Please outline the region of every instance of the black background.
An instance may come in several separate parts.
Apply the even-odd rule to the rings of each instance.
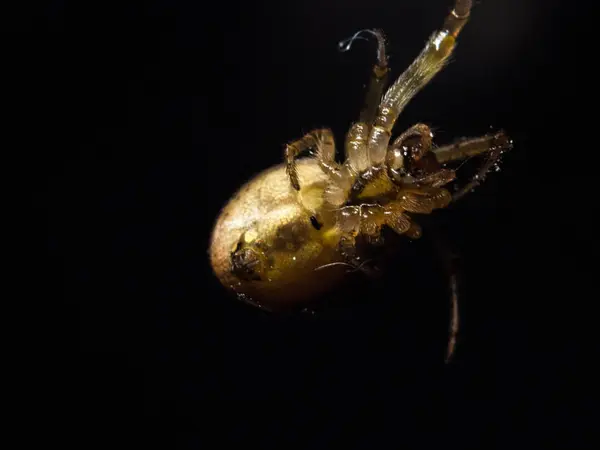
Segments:
[[[515,148],[485,184],[454,207],[436,214],[433,222],[459,254],[464,328],[454,364],[443,366],[447,315],[445,282],[428,238],[405,246],[383,280],[331,294],[346,303],[314,315],[271,316],[230,298],[211,273],[207,255],[208,236],[220,209],[242,182],[281,160],[283,144],[318,126],[331,126],[339,143],[359,111],[374,55],[372,43],[359,42],[351,52],[339,53],[336,42],[363,28],[381,27],[387,34],[393,74],[398,75],[416,55],[431,32],[439,27],[452,2],[444,0],[305,1],[301,2],[257,2],[123,1],[55,2],[15,23],[13,51],[33,63],[24,78],[35,103],[26,108],[45,146],[35,152],[34,175],[41,183],[34,200],[48,215],[48,248],[51,259],[49,292],[61,292],[47,307],[49,331],[39,341],[51,357],[38,373],[40,414],[56,420],[51,435],[69,448],[109,447],[114,448],[218,448],[225,444],[312,448],[404,446],[412,449],[443,445],[465,448],[546,448],[549,443],[586,445],[592,405],[582,362],[588,357],[583,311],[597,296],[592,289],[596,240],[588,213],[594,209],[594,111],[582,106],[594,93],[583,86],[592,79],[595,55],[592,16],[566,1],[481,0],[459,40],[454,62],[411,102],[396,125],[398,132],[419,121],[433,125],[438,144],[503,128],[515,139]]]

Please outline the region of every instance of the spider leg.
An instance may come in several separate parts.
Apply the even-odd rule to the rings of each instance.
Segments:
[[[369,132],[377,113],[377,109],[380,103],[384,90],[387,85],[389,70],[388,65],[388,61],[385,49],[385,39],[382,30],[361,30],[349,39],[340,42],[340,46],[343,51],[349,50],[354,40],[358,38],[361,33],[371,33],[377,40],[377,61],[373,67],[364,105],[359,117],[359,121],[353,124],[348,133],[346,141],[346,162],[354,172],[361,173],[380,161],[377,160],[377,155],[369,155],[368,150],[368,142]]]
[[[352,125],[346,136],[345,147],[345,161],[344,166],[352,173],[354,178],[359,174],[369,169],[371,166],[367,152],[368,150],[369,125],[362,122],[357,122]]]
[[[355,34],[344,49],[349,49],[353,39],[361,32],[367,32],[373,35],[377,40],[377,60],[372,71],[365,99],[365,103],[359,117],[359,122],[365,123],[371,125],[376,116],[377,110],[386,86],[388,79],[389,71],[385,45],[385,38],[382,30],[362,30]]]
[[[360,234],[371,240],[377,240],[380,236],[381,228],[385,225],[391,228],[398,234],[403,234],[411,229],[412,223],[409,217],[405,214],[405,210],[396,200],[385,205],[374,203],[365,203],[358,205],[346,206],[339,209],[336,222],[340,230],[343,237],[344,245],[353,245],[356,237]]]
[[[419,214],[431,214],[436,209],[442,209],[449,205],[452,201],[452,197],[448,190],[441,188],[426,186],[405,186],[400,190],[396,201],[399,206],[407,212]]]
[[[431,148],[432,142],[432,134],[430,128],[424,124],[416,124],[400,135],[394,142],[387,151],[385,158],[385,164],[384,169],[387,169],[387,175],[389,179],[398,182],[402,179],[401,172],[409,159],[419,160]],[[358,198],[366,187],[379,175],[379,167],[369,167],[355,177],[352,192],[353,198]],[[405,142],[414,137],[419,138],[419,142],[415,144],[409,144]]]
[[[451,272],[449,278],[450,282],[451,302],[451,311],[449,327],[449,337],[445,362],[449,363],[454,355],[459,331],[460,321],[458,298],[458,282],[456,273]]]
[[[296,168],[295,160],[300,153],[312,147],[317,147],[317,157],[323,171],[330,175],[334,182],[329,195],[332,204],[339,204],[341,199],[345,199],[347,193],[357,175],[371,167],[367,152],[367,141],[370,126],[374,120],[378,106],[387,83],[389,69],[387,63],[384,34],[379,30],[361,30],[349,39],[340,42],[340,46],[343,51],[349,50],[355,39],[359,38],[359,34],[367,32],[375,36],[377,40],[377,60],[373,69],[363,109],[359,121],[352,126],[346,138],[346,163],[342,169],[335,161],[335,149],[331,130],[316,130],[309,133],[302,138],[286,146],[285,154],[286,168],[291,184],[296,191],[300,189]],[[321,146],[317,145],[320,140]]]
[[[445,359],[446,364],[452,361],[455,351],[459,334],[460,322],[459,297],[458,255],[453,251],[440,231],[434,228],[429,230],[433,245],[440,260],[444,272],[448,279],[448,285],[450,297],[449,323],[448,330],[448,340]]]
[[[303,152],[312,148],[316,148],[316,157],[322,170],[329,175],[336,173],[339,169],[338,165],[335,161],[335,146],[333,134],[330,129],[318,129],[308,133],[301,138],[293,142],[286,145],[285,152],[286,172],[290,180],[291,185],[297,191],[301,190],[297,172],[296,163],[296,158]]]
[[[433,135],[430,128],[424,124],[416,124],[401,134],[389,148],[386,157],[386,168],[389,178],[397,183],[405,183],[410,179],[405,176],[408,172],[412,177],[412,182],[421,185],[440,187],[450,182],[456,177],[453,170],[442,168],[435,156],[431,151]],[[416,143],[410,142],[418,138]]]
[[[419,123],[414,125],[400,135],[393,143],[390,149],[401,149],[406,140],[413,137],[419,137],[419,143],[413,147],[411,156],[416,159],[420,159],[426,152],[430,150],[432,143],[433,134],[429,126],[423,123]]]
[[[419,158],[425,152],[430,150],[432,142],[431,137],[431,132],[428,126],[424,124],[416,124],[401,134],[393,143],[389,148],[386,155],[385,164],[389,178],[398,182],[401,181],[404,172],[408,169],[408,159],[414,157]],[[419,137],[419,142],[418,147],[405,145],[407,139],[412,137]]]
[[[512,142],[503,131],[478,137],[461,140],[453,144],[437,148],[433,151],[439,163],[445,163],[460,160],[487,153],[487,159],[469,183],[453,194],[453,201],[457,201],[481,183],[489,171],[498,161],[501,155],[512,148]]]
[[[456,0],[454,8],[447,17],[441,30],[434,32],[427,42],[424,49],[408,68],[400,76],[387,91],[384,96],[369,136],[369,152],[378,153],[382,148],[386,149],[390,138],[392,129],[400,113],[406,105],[447,63],[453,51],[459,33],[468,20],[473,0]]]
[[[345,206],[337,209],[336,225],[340,235],[339,248],[340,252],[347,262],[355,265],[359,263],[355,251],[356,239],[359,235],[364,237],[369,242],[381,242],[381,235],[382,227],[387,226],[398,234],[405,235],[411,239],[417,239],[421,237],[422,233],[421,227],[407,214],[411,212],[427,214],[434,209],[445,207],[450,201],[450,194],[444,189],[422,187],[412,190],[404,190],[399,194],[398,198],[383,205],[378,203],[367,203]]]
[[[477,137],[471,138],[463,138],[452,144],[439,147],[433,150],[437,160],[441,163],[446,163],[459,160],[463,160],[470,157],[475,156],[498,149],[507,150],[511,148],[512,142],[503,130],[498,131],[498,132]]]

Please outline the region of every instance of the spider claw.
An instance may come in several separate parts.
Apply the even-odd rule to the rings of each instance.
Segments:
[[[340,50],[340,51],[344,52],[349,51],[354,41],[358,39],[367,41],[369,40],[365,38],[358,35],[365,31],[371,31],[369,30],[361,30],[350,37],[339,41],[338,46]]]
[[[358,31],[352,36],[339,42],[338,45],[340,51],[345,52],[351,49],[353,42],[358,39],[368,41],[368,39],[359,35],[366,33],[370,34],[376,38],[378,45],[377,56],[378,64],[384,71],[387,66],[387,59],[385,51],[385,39],[384,35],[382,31],[377,29],[364,29]]]

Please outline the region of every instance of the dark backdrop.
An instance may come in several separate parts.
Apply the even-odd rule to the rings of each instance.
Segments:
[[[560,1],[483,0],[477,4],[457,48],[454,62],[411,102],[396,125],[399,131],[419,121],[434,125],[438,144],[503,127],[515,140],[515,148],[486,183],[454,208],[436,213],[432,222],[459,255],[464,328],[454,364],[443,366],[447,313],[446,284],[428,236],[404,247],[382,280],[331,294],[348,302],[318,314],[271,316],[229,297],[211,273],[207,255],[208,236],[220,209],[241,183],[282,158],[282,145],[317,126],[332,126],[338,143],[358,113],[374,55],[372,43],[359,42],[351,53],[339,53],[336,42],[363,28],[379,27],[387,33],[393,75],[398,75],[418,53],[429,34],[441,24],[450,0],[305,1],[299,2],[254,2],[126,1],[52,2],[15,34],[35,67],[28,75],[37,106],[31,109],[38,133],[49,146],[36,153],[35,173],[44,181],[35,199],[48,213],[51,289],[61,293],[48,309],[57,319],[48,322],[49,365],[41,371],[44,414],[58,419],[52,433],[74,448],[106,447],[117,448],[218,448],[224,443],[310,448],[402,446],[409,449],[452,444],[462,448],[540,448],[550,442],[584,442],[592,405],[584,385],[583,309],[596,295],[586,285],[594,276],[595,238],[587,212],[594,209],[594,115],[580,105],[594,94],[585,88],[596,52],[588,13]]]

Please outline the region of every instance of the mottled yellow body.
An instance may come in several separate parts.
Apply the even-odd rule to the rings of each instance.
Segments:
[[[327,212],[321,211],[323,192],[328,178],[314,159],[298,160],[297,166],[301,190],[296,192],[292,187],[283,165],[279,165],[262,172],[240,189],[223,209],[216,222],[210,245],[210,257],[213,270],[223,285],[270,309],[281,309],[307,300],[326,290],[338,281],[345,268],[333,266],[319,271],[314,270],[319,267],[342,259],[337,249],[340,236]],[[232,271],[231,255],[239,246],[244,247],[253,258],[257,258],[255,278],[245,279]],[[318,214],[320,225],[319,231],[311,223],[311,217]]]

